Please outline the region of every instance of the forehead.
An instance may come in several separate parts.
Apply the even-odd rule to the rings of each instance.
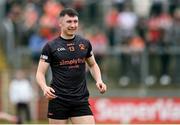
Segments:
[[[63,18],[63,20],[78,20],[78,17],[77,16],[73,16],[65,15]]]

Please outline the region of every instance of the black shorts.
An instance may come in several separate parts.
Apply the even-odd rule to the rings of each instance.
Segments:
[[[51,100],[50,100],[48,104],[48,115],[47,113],[48,118],[55,119],[67,119],[71,117],[84,116],[89,115],[93,115],[93,114],[89,106],[89,103],[88,102],[78,103],[73,103],[65,101],[63,101],[58,98],[55,99]]]

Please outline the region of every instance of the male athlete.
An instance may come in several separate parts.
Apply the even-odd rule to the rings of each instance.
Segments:
[[[38,83],[42,89],[45,97],[49,100],[48,109],[48,116],[50,124],[64,124],[68,123],[68,119],[70,119],[72,124],[95,124],[94,118],[88,102],[89,94],[86,83],[86,73],[85,69],[86,67],[85,63],[87,63],[91,73],[96,82],[96,85],[100,92],[100,93],[104,93],[106,90],[106,85],[103,83],[100,70],[96,62],[92,51],[92,47],[89,41],[85,39],[80,36],[75,34],[78,28],[78,13],[74,9],[68,8],[63,9],[60,14],[59,24],[61,31],[60,36],[45,45],[42,51],[37,71],[36,78]],[[45,78],[46,71],[50,65],[52,72],[52,80],[50,86],[47,86]]]

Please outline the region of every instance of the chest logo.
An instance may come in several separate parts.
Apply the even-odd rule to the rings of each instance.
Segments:
[[[85,50],[85,45],[83,44],[79,44],[80,51],[81,50]]]

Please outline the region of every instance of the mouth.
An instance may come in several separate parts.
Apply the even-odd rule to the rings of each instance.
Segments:
[[[76,29],[68,29],[69,32],[76,32]]]
[[[74,35],[76,31],[76,29],[68,29],[67,32],[69,35]]]
[[[70,31],[76,31],[76,29],[67,29]]]

